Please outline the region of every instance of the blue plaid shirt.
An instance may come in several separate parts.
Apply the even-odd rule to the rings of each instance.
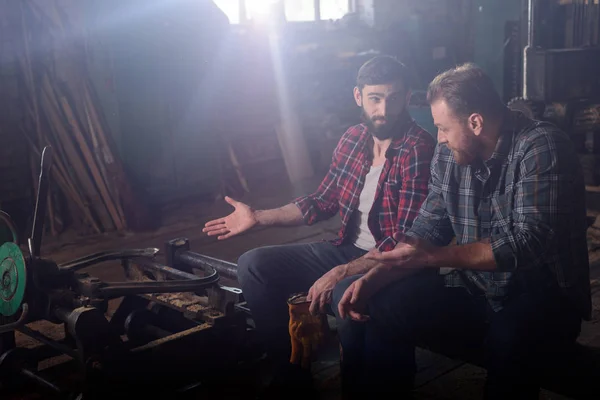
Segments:
[[[431,166],[431,178],[428,195],[408,235],[428,240],[437,246],[447,246],[456,236],[456,244],[461,245],[489,239],[498,269],[493,272],[462,270],[453,270],[445,276],[446,286],[454,287],[461,286],[485,296],[495,311],[502,309],[503,303],[512,292],[510,288],[517,287],[521,290],[560,288],[586,319],[590,317],[591,303],[586,228],[585,188],[581,169],[577,155],[568,136],[553,125],[530,120],[519,113],[508,111],[495,151],[489,160],[470,166],[459,166],[447,146],[438,144]]]

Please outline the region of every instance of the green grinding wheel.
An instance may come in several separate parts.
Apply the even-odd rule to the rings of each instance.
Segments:
[[[26,283],[26,276],[25,261],[19,246],[14,243],[8,242],[0,246],[0,314],[6,316],[11,316],[15,314],[21,305],[24,298]]]

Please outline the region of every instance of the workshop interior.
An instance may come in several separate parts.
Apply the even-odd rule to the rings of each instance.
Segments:
[[[593,317],[584,327],[577,360],[557,367],[581,372],[574,388],[557,378],[543,385],[543,399],[600,398],[597,375],[600,362],[600,299],[598,285],[600,252],[600,127],[600,2],[591,0],[0,0],[0,186],[0,399],[103,399],[139,395],[147,398],[252,399],[266,382],[264,346],[257,340],[253,318],[237,279],[237,257],[251,248],[272,244],[297,243],[334,237],[339,220],[322,227],[268,228],[223,241],[201,234],[205,222],[229,211],[224,196],[247,201],[259,207],[274,207],[316,187],[329,167],[332,153],[345,130],[361,122],[352,94],[358,68],[375,55],[388,54],[403,62],[411,75],[412,91],[407,108],[413,119],[433,136],[437,135],[426,96],[427,85],[439,72],[472,61],[488,73],[506,105],[534,119],[552,122],[568,133],[576,147],[585,178]],[[419,349],[416,399],[478,399],[485,374],[475,360],[449,357],[431,349]],[[326,342],[313,364],[313,374],[325,399],[339,398],[339,346],[331,317]]]

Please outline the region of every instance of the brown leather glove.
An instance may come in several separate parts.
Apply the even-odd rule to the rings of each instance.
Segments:
[[[301,363],[302,368],[309,368],[315,352],[324,339],[325,315],[314,316],[310,314],[309,310],[310,302],[306,300],[307,293],[299,293],[291,296],[287,301],[289,310],[289,332],[291,340],[292,350],[290,361],[293,365]]]

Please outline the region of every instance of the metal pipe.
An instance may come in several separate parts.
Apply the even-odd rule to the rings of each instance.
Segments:
[[[150,270],[164,273],[169,276],[176,277],[184,279],[195,280],[199,278],[199,276],[164,265],[158,263],[153,261],[140,260],[135,263],[140,267],[145,270]]]
[[[142,249],[130,249],[111,251],[106,251],[92,254],[58,265],[62,272],[66,270],[75,271],[99,263],[112,260],[118,260],[142,257],[153,258],[160,250],[156,248],[144,248]]]
[[[189,251],[185,251],[176,254],[176,262],[184,264],[193,268],[204,269],[208,267],[212,268],[218,272],[220,276],[237,281],[237,265],[233,263],[203,255]]]
[[[35,373],[25,368],[22,368],[20,372],[22,375],[34,381],[40,385],[56,393],[62,393],[62,390],[58,387]]]
[[[535,9],[535,0],[528,0],[528,41],[527,45],[531,47],[535,47],[534,39],[535,39],[534,25]]]
[[[523,81],[522,96],[525,101],[529,99],[528,91],[529,81],[528,82],[529,66],[528,59],[530,54],[535,50],[535,35],[534,31],[535,25],[534,21],[535,15],[535,0],[528,0],[528,42],[523,51]]]
[[[190,292],[195,292],[215,285],[219,280],[219,276],[214,269],[210,276],[193,279],[179,280],[127,282],[107,282],[95,291],[96,296],[107,299],[130,295],[159,293]]]

